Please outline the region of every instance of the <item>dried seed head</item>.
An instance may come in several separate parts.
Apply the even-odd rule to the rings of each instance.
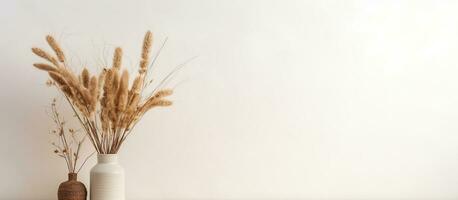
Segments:
[[[169,89],[163,89],[165,90],[161,90],[157,92],[156,93],[154,96],[154,98],[160,98],[172,95],[173,94],[173,90]]]
[[[66,86],[61,86],[61,90],[63,91],[66,96],[72,99],[74,98],[74,94],[72,90],[69,86],[65,85]]]
[[[103,86],[106,74],[107,74],[107,69],[106,71],[105,67],[99,75],[98,80],[98,90],[101,91],[102,91]]]
[[[54,67],[48,64],[42,63],[34,63],[33,66],[41,70],[47,71],[51,71],[56,72],[58,71],[57,68]]]
[[[81,88],[81,91],[80,91],[82,95],[83,99],[82,98],[83,102],[82,100],[83,105],[88,106],[90,105],[92,98],[91,94],[89,90],[84,88]]]
[[[62,50],[58,44],[52,36],[48,35],[46,38],[46,39],[48,43],[54,51],[56,54],[60,62],[65,62],[65,58],[64,54]]]
[[[119,47],[118,46],[115,50],[113,60],[113,68],[117,70],[119,70],[121,68],[122,58],[122,49]]]
[[[142,74],[146,73],[149,61],[150,54],[150,50],[152,45],[152,39],[153,37],[151,32],[149,30],[145,35],[142,48],[142,51],[140,65],[139,73]]]
[[[91,113],[95,111],[97,106],[99,94],[98,85],[97,81],[98,81],[96,76],[94,76],[90,79],[89,90],[91,96],[90,105],[90,111]]]
[[[105,77],[104,76],[103,87],[104,93],[110,93],[111,91],[112,86],[113,82],[113,72],[110,68],[110,70],[107,70]]]
[[[122,74],[122,75],[119,86],[116,101],[116,107],[118,115],[119,115],[125,110],[127,103],[128,94],[128,90],[129,74],[127,70],[124,70]]]
[[[91,94],[91,96],[96,97],[98,96],[98,80],[96,76],[93,76],[90,80],[89,86],[89,90]]]
[[[64,86],[68,85],[66,81],[60,74],[53,72],[48,72],[50,77],[60,86]]]
[[[68,82],[70,86],[76,88],[76,87],[80,87],[80,82],[79,82],[77,77],[74,73],[70,71],[66,68],[60,68],[59,71],[60,75]]]
[[[88,68],[84,68],[81,75],[81,80],[83,84],[84,87],[87,88],[89,87],[90,74],[88,70],[86,69]]]
[[[109,127],[110,127],[109,124],[110,123],[109,118],[109,111],[105,109],[103,110],[102,111],[100,115],[102,127],[103,132],[106,133]]]
[[[142,59],[145,60],[149,59],[149,55],[152,44],[153,35],[152,35],[151,31],[147,31],[144,38],[142,52]]]
[[[55,58],[43,50],[39,48],[32,48],[32,52],[38,56],[43,58],[47,60],[53,64],[57,67],[59,66],[59,64],[56,58]]]
[[[172,104],[172,102],[167,100],[161,100],[159,101],[158,101],[156,105],[159,106],[163,106],[163,107],[167,106],[171,106]]]
[[[111,89],[110,93],[115,94],[117,94],[120,79],[119,74],[117,70],[114,70],[113,73],[111,88]]]
[[[168,106],[172,105],[172,102],[168,100],[162,99],[158,99],[153,101],[148,105],[146,106],[149,108],[160,106]]]
[[[168,100],[158,99],[159,100],[155,100],[145,103],[140,109],[140,113],[145,113],[149,110],[155,107],[162,107],[171,106],[172,104],[172,102]]]
[[[126,110],[126,114],[127,112],[129,116],[131,114],[137,109],[138,104],[140,101],[140,95],[138,93],[134,93],[131,98],[128,106]]]
[[[133,85],[132,83],[132,87],[130,91],[133,93],[139,93],[141,90],[143,83],[143,78],[142,80],[141,76],[137,76],[134,80]]]

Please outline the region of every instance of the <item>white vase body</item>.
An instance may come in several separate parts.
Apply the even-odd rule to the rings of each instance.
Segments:
[[[117,154],[97,154],[97,164],[91,169],[90,176],[90,200],[125,200],[124,170],[118,163]]]

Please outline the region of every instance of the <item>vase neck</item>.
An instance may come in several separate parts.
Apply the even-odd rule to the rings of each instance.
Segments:
[[[98,163],[117,163],[117,154],[98,154],[97,157]]]
[[[70,181],[71,180],[76,181],[77,179],[77,173],[68,173],[68,180]]]

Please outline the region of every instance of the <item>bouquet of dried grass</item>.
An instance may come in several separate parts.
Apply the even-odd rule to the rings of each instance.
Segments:
[[[69,69],[64,53],[54,38],[48,35],[46,39],[55,54],[54,56],[39,48],[32,48],[32,52],[38,56],[49,62],[47,63],[37,63],[33,64],[36,68],[46,71],[67,100],[95,149],[100,154],[116,154],[125,140],[130,135],[133,128],[145,113],[153,108],[158,107],[171,106],[172,102],[164,98],[171,95],[173,91],[170,89],[161,89],[162,84],[154,88],[153,92],[147,95],[143,94],[147,84],[146,76],[148,71],[150,60],[150,51],[152,44],[152,34],[149,30],[144,38],[138,73],[135,77],[131,86],[129,86],[129,74],[127,70],[121,70],[122,62],[122,49],[118,47],[114,52],[112,67],[106,68],[98,74],[91,74],[85,67],[79,75],[77,75]],[[163,83],[168,76],[160,83]]]

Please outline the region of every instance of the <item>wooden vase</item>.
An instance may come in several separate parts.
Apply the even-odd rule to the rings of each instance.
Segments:
[[[77,174],[75,173],[69,173],[68,176],[68,181],[63,182],[59,185],[58,194],[58,200],[86,200],[87,194],[87,190],[84,184],[78,181],[77,180]]]

